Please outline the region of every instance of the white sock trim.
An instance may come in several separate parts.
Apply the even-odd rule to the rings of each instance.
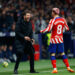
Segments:
[[[54,70],[57,70],[57,68],[54,68]]]
[[[69,68],[71,67],[66,67]]]

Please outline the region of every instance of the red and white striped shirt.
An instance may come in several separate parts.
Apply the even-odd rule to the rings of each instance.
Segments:
[[[50,43],[56,44],[59,43],[63,43],[63,31],[64,29],[68,31],[69,29],[69,28],[65,19],[61,17],[56,17],[52,19],[51,19],[47,28],[43,30],[39,31],[42,32],[47,32],[51,30],[52,31],[51,34],[51,39]]]

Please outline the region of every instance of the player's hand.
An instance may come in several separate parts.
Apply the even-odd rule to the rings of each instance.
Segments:
[[[31,39],[33,45],[34,43],[35,45],[35,40],[33,39]]]
[[[28,41],[31,41],[30,37],[26,36],[23,38]]]

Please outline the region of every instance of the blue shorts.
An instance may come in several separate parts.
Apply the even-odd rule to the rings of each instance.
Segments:
[[[48,50],[50,53],[56,53],[56,51],[59,53],[63,53],[64,51],[64,44],[63,43],[55,44],[51,44],[51,42]]]

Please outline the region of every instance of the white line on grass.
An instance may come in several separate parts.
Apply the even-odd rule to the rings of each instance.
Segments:
[[[58,70],[58,72],[66,71],[68,69],[61,69],[63,70]],[[51,71],[43,71],[39,73],[43,73],[50,72],[51,74]]]
[[[38,72],[41,73],[51,73],[51,71],[40,71],[42,72]],[[63,70],[58,70],[58,72],[68,71],[66,70],[68,69],[61,69]],[[31,73],[27,73],[25,74],[17,74],[20,75],[26,75]],[[14,75],[16,74],[11,74]]]
[[[11,69],[7,69],[5,68],[4,70],[0,70],[0,72],[6,72],[13,71]],[[56,67],[61,67],[61,64],[60,64]],[[75,64],[71,64],[70,66],[75,66]],[[23,70],[23,68],[22,68],[18,70]],[[43,67],[40,68],[41,70]],[[64,67],[66,66],[64,65],[63,65]],[[49,67],[52,68],[52,67],[53,66]],[[36,69],[40,69],[38,68],[36,68]],[[28,68],[27,70],[29,70]],[[45,68],[46,67],[44,67],[44,68]]]

